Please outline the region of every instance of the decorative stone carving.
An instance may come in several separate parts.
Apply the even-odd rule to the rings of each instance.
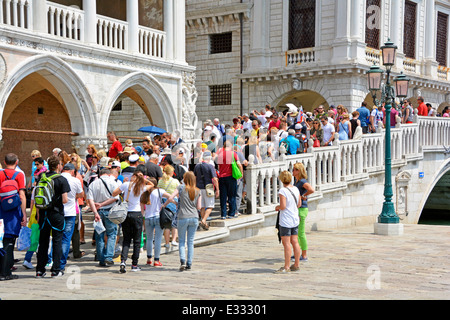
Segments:
[[[407,171],[401,171],[396,177],[395,182],[396,180],[396,211],[398,216],[403,215],[408,216],[408,188],[409,182],[411,178],[411,174]]]
[[[182,117],[183,139],[186,140],[190,140],[195,139],[198,134],[199,136],[198,127],[198,117],[196,113],[196,105],[198,94],[195,85],[196,74],[184,72],[182,79],[182,94],[183,98],[182,103]]]

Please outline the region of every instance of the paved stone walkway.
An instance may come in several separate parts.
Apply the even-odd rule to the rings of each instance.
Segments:
[[[36,279],[34,270],[27,270],[17,263],[19,279],[0,283],[0,299],[5,300],[28,300],[38,297],[45,300],[62,299],[94,299],[103,300],[126,299],[164,300],[168,299],[187,300],[272,300],[313,299],[317,300],[366,299],[388,300],[397,299],[450,299],[450,257],[449,252],[450,226],[405,225],[404,235],[399,237],[386,237],[373,234],[373,226],[357,227],[341,230],[311,232],[307,234],[309,245],[309,262],[301,264],[301,271],[288,274],[274,274],[275,270],[283,265],[283,249],[275,234],[261,236],[195,248],[193,271],[178,272],[179,261],[177,252],[162,255],[161,260],[164,266],[160,268],[145,266],[146,254],[141,254],[142,271],[120,274],[118,265],[108,268],[99,268],[94,260],[94,249],[89,242],[83,248],[88,254],[80,260],[69,260],[64,277]],[[16,252],[16,258],[23,259],[24,252]]]

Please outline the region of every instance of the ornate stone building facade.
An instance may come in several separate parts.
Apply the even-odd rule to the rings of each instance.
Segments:
[[[137,128],[142,125],[156,125],[168,131],[188,129],[192,130],[191,125],[183,121],[183,106],[189,107],[188,115],[195,111],[192,77],[195,68],[185,62],[185,2],[181,0],[56,0],[51,2],[44,0],[0,0],[0,107],[2,154],[15,151],[23,161],[23,168],[29,176],[31,167],[30,151],[38,149],[45,158],[50,155],[53,148],[58,147],[69,152],[75,147],[81,155],[85,154],[87,145],[93,143],[99,149],[108,149],[107,130],[116,130],[123,134],[138,136]],[[190,91],[187,96],[183,93],[186,88]]]
[[[187,38],[187,61],[197,68],[197,86],[199,97],[197,105],[198,115],[202,121],[216,116],[229,123],[235,115],[261,108],[268,103],[283,110],[286,103],[292,103],[309,111],[321,104],[326,106],[342,104],[351,110],[359,107],[363,100],[373,105],[368,89],[366,72],[373,63],[380,64],[381,53],[380,48],[389,38],[398,46],[397,60],[393,75],[403,72],[411,79],[409,96],[414,104],[416,96],[421,95],[440,111],[450,103],[449,53],[450,49],[449,30],[450,1],[445,0],[237,0],[207,1],[203,0],[188,0],[186,14]]]

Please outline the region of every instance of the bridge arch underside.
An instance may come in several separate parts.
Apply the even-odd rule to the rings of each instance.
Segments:
[[[279,100],[276,105],[277,110],[282,111],[286,108],[286,104],[291,103],[298,107],[302,105],[304,112],[311,112],[315,109],[321,105],[323,105],[325,110],[328,110],[329,104],[325,98],[319,93],[312,90],[300,90],[298,91],[292,91],[282,96]]]
[[[441,175],[438,179],[436,184],[432,188],[432,190],[428,196],[422,211],[419,219],[419,223],[441,223],[445,220],[447,225],[450,221],[450,162],[447,167],[447,171]]]

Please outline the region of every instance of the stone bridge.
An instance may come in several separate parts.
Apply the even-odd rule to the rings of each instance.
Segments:
[[[197,244],[222,241],[256,235],[265,232],[273,232],[277,214],[274,209],[278,203],[278,189],[280,188],[279,173],[285,170],[292,172],[293,165],[298,162],[302,162],[307,170],[309,180],[316,192],[308,200],[309,213],[306,223],[306,231],[335,229],[360,225],[374,224],[382,209],[384,198],[384,147],[385,131],[381,130],[377,133],[363,135],[361,140],[336,141],[334,146],[309,149],[307,153],[290,156],[281,156],[280,161],[249,166],[246,172],[247,196],[250,204],[247,209],[253,214],[241,216],[239,219],[211,221],[215,233],[199,233],[196,240]],[[414,124],[402,124],[391,130],[393,202],[402,224],[417,224],[425,206],[440,209],[448,209],[450,202],[449,184],[450,178],[450,119],[430,117],[416,117]]]

